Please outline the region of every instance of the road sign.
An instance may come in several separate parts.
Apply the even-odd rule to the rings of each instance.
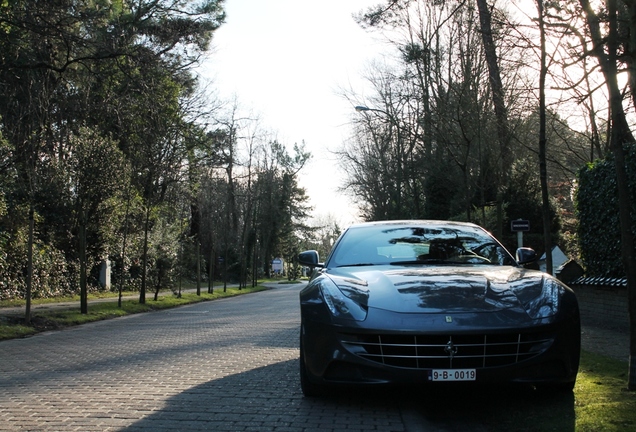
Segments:
[[[283,270],[283,266],[284,262],[282,258],[276,258],[272,260],[272,269],[273,271],[277,271],[279,272]]]
[[[516,220],[512,220],[511,223],[511,231],[516,232],[520,232],[529,231],[530,229],[530,225],[529,220],[518,219]]]

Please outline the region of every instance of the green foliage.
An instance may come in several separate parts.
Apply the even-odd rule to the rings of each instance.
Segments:
[[[103,138],[95,129],[81,128],[69,140],[74,150],[71,156],[65,164],[65,173],[69,182],[73,185],[70,201],[74,222],[78,227],[82,226],[87,229],[90,242],[89,254],[94,262],[98,262],[107,255],[109,237],[114,228],[113,219],[114,208],[120,204],[118,197],[126,185],[126,176],[127,168],[122,154],[114,140]]]
[[[26,206],[4,201],[3,205],[7,205],[9,210],[0,212],[0,299],[24,298],[26,291],[27,257],[28,243],[28,210]],[[77,270],[76,261],[68,259],[62,250],[36,237],[33,249],[33,281],[32,298],[39,298],[64,295],[76,292],[77,286]],[[36,222],[44,220],[37,212],[34,217]]]
[[[618,196],[614,160],[612,154],[604,159],[588,165],[578,172],[579,184],[576,194],[575,203],[579,222],[577,234],[581,253],[581,257],[587,276],[625,277],[625,272],[621,258],[621,246],[620,225],[618,215]],[[632,230],[636,235],[636,146],[627,146],[626,151],[626,167],[631,195],[632,215]]]
[[[269,274],[271,258],[282,257],[288,262],[292,262],[300,251],[300,240],[309,229],[304,225],[304,221],[308,216],[307,196],[304,189],[298,185],[296,174],[312,156],[304,150],[304,145],[294,147],[294,152],[291,156],[280,142],[274,141],[269,143],[269,150],[276,164],[266,168],[259,172],[255,188],[258,192],[255,198],[259,210],[255,218],[256,237],[261,250],[263,270],[265,274]]]
[[[505,245],[507,249],[514,253],[518,245],[517,240],[517,234],[510,230],[512,220],[521,219],[530,221],[530,231],[523,234],[524,246],[533,248],[540,256],[544,251],[542,201],[539,183],[536,178],[535,166],[530,159],[521,159],[516,161],[512,168],[508,186],[504,192],[504,202],[502,206],[503,216],[503,235],[499,240]],[[497,209],[496,205],[491,205],[472,209],[470,220],[492,232],[496,232],[498,220]],[[560,244],[560,219],[556,202],[552,200],[551,205],[551,218],[552,224],[550,228],[553,238],[553,244]],[[464,221],[468,220],[466,213],[459,213],[450,219]]]
[[[432,219],[447,220],[453,215],[455,211],[462,208],[461,206],[453,205],[455,201],[463,199],[462,185],[458,184],[457,179],[461,178],[456,167],[451,164],[448,159],[443,156],[439,158],[439,163],[426,179],[424,184],[425,202],[425,218]]]
[[[115,280],[131,287],[139,286],[139,274],[145,274],[147,268],[140,268],[142,261],[155,270],[150,279],[169,282],[176,248],[150,247],[150,259],[144,260],[143,232],[163,217],[173,221],[175,216],[158,210],[169,199],[176,203],[175,185],[181,182],[187,136],[196,113],[186,112],[188,98],[192,98],[197,84],[190,70],[209,45],[212,34],[224,21],[223,0],[158,1],[133,3],[120,0],[62,0],[51,2],[26,0],[12,2],[0,1],[0,85],[4,90],[0,97],[0,163],[0,298],[24,295],[28,224],[25,211],[32,205],[36,211],[33,291],[36,297],[76,291],[79,258],[89,273],[103,258],[114,257],[119,271]],[[86,246],[86,260],[79,250],[80,238]],[[149,225],[144,225],[145,210],[152,216]]]
[[[502,241],[510,251],[514,251],[517,247],[517,234],[510,231],[511,221],[517,219],[529,220],[531,228],[529,232],[524,233],[524,246],[530,247],[536,250],[539,255],[545,252],[543,231],[544,225],[542,211],[542,202],[540,186],[538,181],[536,164],[529,158],[516,161],[511,171],[509,184],[504,194],[505,208],[504,228]],[[550,230],[554,244],[559,243],[560,221],[554,202],[551,202],[551,223]]]
[[[33,264],[33,284],[32,297],[36,298],[68,295],[77,292],[77,269],[75,263],[67,261],[62,251],[36,241],[34,245]],[[26,230],[22,229],[10,235],[5,233],[4,237],[0,237],[0,299],[24,298],[26,290],[27,237]]]
[[[307,236],[302,243],[301,250],[316,250],[319,254],[320,260],[324,261],[330,252],[335,241],[342,233],[343,229],[336,220],[335,220],[330,216],[324,216],[313,220],[313,225]],[[294,260],[298,259],[294,256]]]
[[[265,265],[274,256],[292,256],[298,252],[298,238],[307,230],[303,222],[308,215],[307,198],[295,177],[310,157],[301,143],[288,154],[286,146],[268,138],[248,148],[249,163],[244,164],[245,150],[239,147],[241,136],[255,136],[235,116],[210,127],[213,116],[198,92],[198,82],[191,70],[208,47],[213,33],[224,21],[223,0],[166,0],[135,2],[118,0],[0,1],[0,88],[0,135],[0,218],[0,298],[23,297],[27,278],[26,255],[29,248],[29,209],[35,210],[33,295],[43,297],[81,290],[83,300],[90,287],[97,288],[98,263],[105,258],[114,262],[113,287],[140,291],[144,300],[147,285],[157,290],[174,285],[180,276],[195,277],[198,262],[214,264],[213,273],[224,278],[244,282],[254,262]]]

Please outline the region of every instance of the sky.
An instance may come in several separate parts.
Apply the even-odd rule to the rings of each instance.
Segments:
[[[378,3],[378,0],[225,0],[226,21],[215,33],[212,44],[212,51],[200,69],[201,76],[210,81],[221,99],[237,99],[240,106],[259,115],[263,126],[275,132],[278,140],[291,150],[294,143],[305,142],[306,148],[313,156],[311,162],[300,173],[299,184],[306,189],[316,217],[333,216],[343,227],[358,220],[354,200],[336,191],[343,181],[332,151],[338,149],[350,134],[350,121],[355,112],[352,103],[341,96],[341,88],[347,88],[363,96],[366,82],[362,77],[370,64],[386,47],[376,35],[363,30],[354,20],[352,15]]]

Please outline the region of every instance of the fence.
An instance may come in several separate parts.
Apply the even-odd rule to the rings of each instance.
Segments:
[[[581,319],[584,324],[598,325],[606,327],[621,329],[628,329],[629,325],[628,302],[627,283],[626,279],[581,277],[567,284],[576,292],[581,314]]]

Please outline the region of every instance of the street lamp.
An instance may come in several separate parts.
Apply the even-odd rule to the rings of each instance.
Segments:
[[[389,117],[389,120],[392,120],[390,115],[385,111],[380,109],[370,108],[366,106],[359,105],[354,107],[357,112],[366,112],[370,111],[383,113]]]

